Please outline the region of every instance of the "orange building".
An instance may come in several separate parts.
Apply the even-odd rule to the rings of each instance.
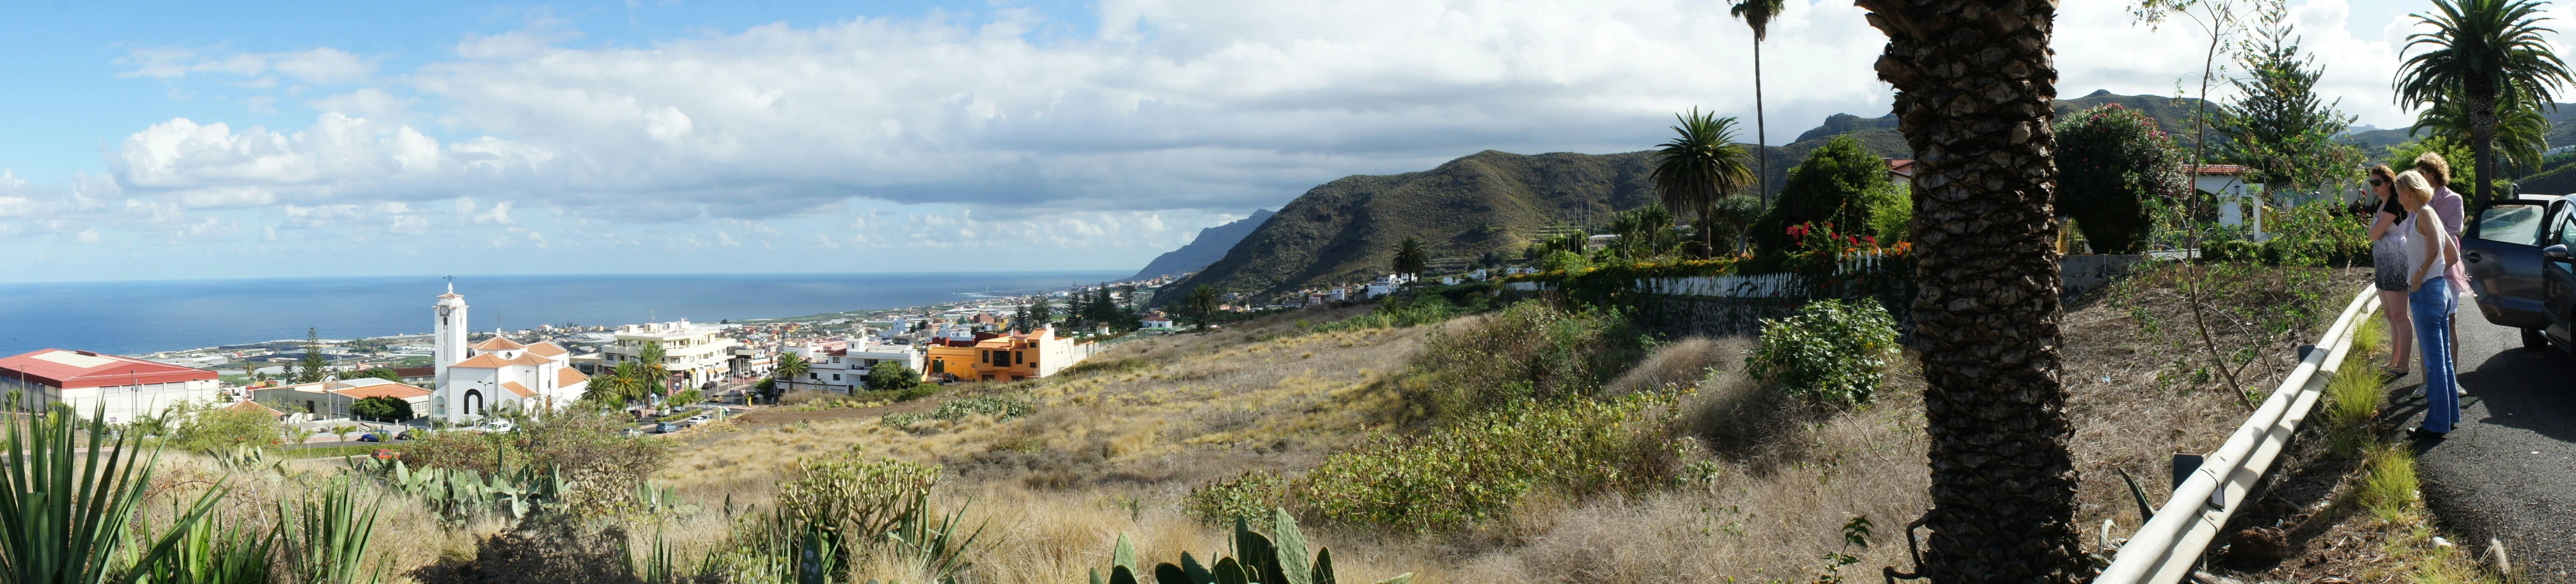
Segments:
[[[1091,352],[1091,344],[1056,338],[1050,328],[1022,334],[977,333],[974,339],[944,339],[926,347],[927,375],[932,380],[995,381],[1019,381],[1047,376],[1074,364]]]

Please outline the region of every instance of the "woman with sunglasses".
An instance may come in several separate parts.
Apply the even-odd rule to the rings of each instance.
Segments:
[[[2382,375],[2391,381],[2407,375],[2413,332],[2408,312],[2404,308],[2412,283],[2408,281],[2410,263],[2406,254],[2407,233],[2396,227],[2410,217],[2409,207],[2395,194],[2393,170],[2384,164],[2368,169],[2370,189],[2379,200],[2369,232],[2374,263],[2374,286],[2378,291],[2390,334],[2390,364],[2383,367]]]

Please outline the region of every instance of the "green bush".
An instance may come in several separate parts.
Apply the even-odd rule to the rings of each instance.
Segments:
[[[875,535],[890,532],[901,515],[938,483],[940,468],[886,457],[869,461],[854,450],[842,455],[800,459],[789,479],[778,486],[776,507],[787,517],[801,523],[839,529],[845,533]]]
[[[1534,490],[1549,489],[1576,495],[1669,482],[1676,458],[1665,437],[1672,422],[1668,396],[1637,394],[1613,400],[1574,400],[1552,404],[1531,404],[1483,414],[1408,439],[1382,433],[1349,451],[1331,457],[1301,480],[1297,493],[1325,517],[1338,522],[1419,531],[1461,528],[1504,516],[1515,502]]]
[[[1212,525],[1226,526],[1241,518],[1260,528],[1269,529],[1270,510],[1285,506],[1290,500],[1291,484],[1289,480],[1269,471],[1256,469],[1244,473],[1234,478],[1194,488],[1184,497],[1184,509],[1194,518]]]
[[[1890,358],[1898,351],[1896,326],[1890,315],[1873,298],[1855,301],[1821,300],[1810,303],[1788,318],[1765,320],[1758,347],[1746,364],[1757,379],[1776,384],[1791,395],[1848,408],[1870,403]]]
[[[1790,171],[1772,208],[1750,226],[1747,233],[1755,248],[1764,254],[1780,253],[1796,246],[1795,240],[1787,234],[1788,227],[1804,223],[1830,223],[1864,230],[1880,224],[1879,215],[1899,213],[1896,209],[1879,207],[1903,198],[1888,178],[1886,160],[1870,152],[1850,135],[1837,136],[1815,150]],[[1901,213],[1911,215],[1910,198]]]
[[[1550,401],[1593,394],[1601,384],[1640,356],[1638,337],[1628,330],[1625,320],[1614,313],[1593,309],[1570,311],[1541,302],[1522,302],[1484,319],[1457,324],[1434,332],[1411,361],[1412,374],[1401,385],[1408,398],[1432,418],[1453,418],[1516,405],[1529,400]]]
[[[283,427],[266,412],[228,409],[224,403],[183,402],[173,406],[163,421],[172,432],[168,448],[192,452],[230,452],[240,446],[273,447],[283,443]]]
[[[932,412],[891,414],[881,418],[881,423],[889,427],[901,429],[926,420],[945,420],[952,421],[979,414],[1001,419],[1023,416],[1033,411],[1035,407],[1022,400],[996,396],[979,396],[945,402]]]
[[[1444,296],[1433,294],[1410,294],[1387,298],[1369,313],[1312,327],[1308,330],[1315,332],[1327,332],[1384,328],[1396,328],[1439,323],[1467,312],[1453,304]]]
[[[872,365],[865,377],[866,383],[870,390],[880,392],[892,392],[901,397],[896,401],[907,401],[927,394],[915,394],[914,391],[922,385],[922,374],[900,363],[889,361],[885,361]]]
[[[2058,211],[2074,219],[2084,238],[2100,253],[2139,253],[2151,237],[2157,208],[2178,200],[2191,188],[2183,170],[2184,153],[2169,134],[2158,130],[2155,119],[2115,104],[2077,112],[2061,119],[2056,125],[2059,176],[2057,198]]]
[[[360,399],[351,408],[353,414],[365,419],[374,420],[408,420],[415,414],[409,402],[398,398],[379,396]]]

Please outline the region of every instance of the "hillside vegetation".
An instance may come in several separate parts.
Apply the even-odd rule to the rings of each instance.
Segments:
[[[1544,228],[1573,225],[1600,232],[1619,212],[1637,209],[1657,200],[1647,177],[1653,163],[1650,151],[1610,154],[1557,153],[1526,155],[1487,150],[1453,160],[1430,170],[1392,175],[1353,175],[1317,186],[1289,203],[1202,271],[1169,289],[1187,291],[1201,284],[1262,299],[1302,289],[1362,282],[1389,271],[1396,244],[1409,237],[1421,239],[1434,259],[1476,260],[1490,253],[1516,257]],[[1892,115],[1871,118],[1838,113],[1786,145],[1764,148],[1769,154],[1769,187],[1775,194],[1787,185],[1788,174],[1801,160],[1837,136],[1850,135],[1868,152],[1884,158],[1912,158]],[[2145,113],[2170,132],[2187,132],[2195,99],[2101,92],[2056,102],[2058,114],[2115,103]],[[1166,304],[1182,295],[1171,293],[1156,300]]]

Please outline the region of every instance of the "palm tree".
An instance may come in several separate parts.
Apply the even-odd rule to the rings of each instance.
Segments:
[[[1757,181],[1760,200],[1767,201],[1768,193],[1767,136],[1761,80],[1761,42],[1766,39],[1768,23],[1784,9],[1784,0],[1734,0],[1730,9],[1731,15],[1744,20],[1753,31],[1753,79],[1757,105],[1757,142],[1755,147],[1758,153],[1759,169]]]
[[[1393,266],[1395,273],[1406,275],[1416,275],[1427,269],[1427,254],[1418,238],[1408,237],[1399,244],[1394,255]]]
[[[2056,2],[1920,0],[1859,0],[1871,23],[1890,38],[1876,71],[1897,90],[1893,110],[1921,168],[1915,192],[1918,293],[1911,305],[1924,380],[1932,507],[1921,520],[1931,531],[1921,555],[1921,575],[1935,582],[2064,583],[2089,575],[2072,522],[2078,476],[2067,445],[2072,434],[2059,365],[2059,269],[2053,249],[2054,137],[2050,118],[2056,75],[2049,50]]]
[[[2490,199],[2490,183],[2495,175],[2493,150],[2500,98],[2514,101],[2508,107],[2549,108],[2559,85],[2576,82],[2576,74],[2556,54],[2544,36],[2557,31],[2540,25],[2544,3],[2531,0],[2435,0],[2437,15],[2413,14],[2433,31],[2409,35],[2407,49],[2428,48],[2405,61],[2395,81],[2399,104],[2413,107],[2453,100],[2463,102],[2478,182],[2474,185],[2475,201]]]
[[[669,366],[665,362],[667,354],[659,342],[646,341],[636,356],[642,376],[639,380],[645,383],[643,389],[648,390],[657,395],[667,392],[671,373]]]
[[[1201,285],[1193,289],[1185,299],[1186,304],[1197,319],[1199,328],[1203,330],[1207,327],[1214,316],[1221,299],[1220,294],[1216,289],[1208,285]]]
[[[795,379],[802,376],[810,370],[810,362],[800,354],[789,352],[782,352],[778,359],[778,363],[772,376],[773,383],[783,382],[789,385],[781,390],[792,388]]]
[[[2542,153],[2547,149],[2546,136],[2552,128],[2545,115],[2528,104],[2509,99],[2500,99],[2496,113],[2493,140],[2495,144],[2497,164],[2507,170],[2498,176],[2516,176],[2539,169]],[[2474,135],[2462,100],[2450,100],[2435,103],[2421,112],[2409,132],[2410,137],[2420,133],[2440,137],[2453,143],[2470,143]]]
[[[1727,195],[1741,193],[1753,180],[1753,170],[1746,165],[1747,154],[1734,135],[1735,117],[1717,118],[1694,109],[1687,115],[1676,115],[1681,124],[1672,128],[1679,135],[1662,145],[1656,154],[1657,164],[1651,174],[1663,206],[1677,213],[1694,212],[1698,217],[1706,251],[1713,256],[1715,249],[1709,214],[1715,203]]]

